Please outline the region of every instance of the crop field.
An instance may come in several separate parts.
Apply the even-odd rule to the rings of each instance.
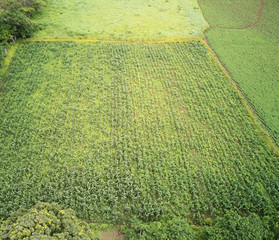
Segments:
[[[96,0],[84,0],[80,1],[74,0],[46,0],[47,5],[36,18],[36,22],[42,25],[42,30],[36,33],[35,37],[49,38],[58,37],[92,37],[100,39],[104,38],[123,39],[127,38],[138,39],[159,39],[167,37],[182,36],[201,36],[203,31],[209,26],[204,19],[196,0],[136,0],[131,1],[123,0],[104,0],[100,1]]]
[[[232,79],[238,83],[241,90],[246,96],[250,100],[251,104],[269,131],[275,142],[279,145],[279,75],[278,71],[279,61],[279,49],[278,40],[279,36],[278,31],[279,19],[278,15],[279,3],[277,0],[250,0],[245,2],[237,0],[230,1],[216,0],[212,1],[206,0],[198,0],[199,3],[205,17],[211,27],[205,34],[210,45],[231,74]]]
[[[166,216],[183,216],[199,223],[208,216],[213,217],[224,214],[225,209],[232,209],[240,213],[251,212],[262,214],[279,209],[279,166],[278,157],[263,137],[264,133],[251,116],[241,97],[204,43],[196,40],[182,43],[154,44],[119,42],[28,42],[19,46],[4,76],[4,81],[0,91],[0,215],[2,219],[20,207],[32,207],[37,201],[57,202],[76,211],[79,216],[97,222],[124,222],[135,217],[147,221]]]

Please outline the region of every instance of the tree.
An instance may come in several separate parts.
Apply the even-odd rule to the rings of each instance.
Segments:
[[[37,12],[39,8],[45,4],[43,0],[5,0],[1,2],[0,9],[0,27],[1,25],[0,31],[1,37],[0,41],[6,41],[13,36],[17,36],[23,38],[31,37],[33,33],[37,28],[37,26],[30,18],[33,14]]]
[[[14,213],[5,221],[0,225],[0,239],[6,240],[13,239],[50,239],[48,240],[63,239],[67,240],[73,239],[77,239],[95,240],[99,239],[94,233],[90,226],[86,222],[79,220],[71,209],[62,209],[58,204],[54,203],[38,203],[33,207],[29,210],[24,209],[20,209]]]

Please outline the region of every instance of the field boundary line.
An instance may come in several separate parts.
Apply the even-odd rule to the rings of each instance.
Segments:
[[[156,44],[165,43],[179,42],[200,41],[204,41],[202,37],[192,36],[188,36],[190,37],[167,37],[160,39],[139,38],[125,38],[121,39],[103,38],[31,38],[24,41],[28,42],[29,41],[34,42],[38,41],[45,42],[64,42],[68,41],[84,43],[89,42],[95,42],[104,43],[108,42],[115,43],[144,43],[148,44],[148,43],[152,44],[152,43]]]
[[[206,36],[205,35],[208,31],[216,29],[227,30],[243,30],[247,29],[252,28],[258,24],[260,20],[264,5],[264,0],[260,0],[261,4],[259,11],[258,9],[257,19],[256,21],[249,25],[243,26],[245,27],[234,28],[224,27],[216,26],[210,27],[204,30],[203,35]],[[205,38],[207,42],[207,38],[205,37]],[[208,22],[206,18],[204,17],[206,20]]]
[[[266,141],[269,148],[279,157],[279,150],[277,145],[275,141],[270,134],[268,130],[268,128],[265,124],[261,119],[261,118],[256,111],[250,101],[241,90],[237,82],[234,81],[230,74],[230,73],[223,64],[215,52],[206,41],[202,41],[211,53],[211,57],[213,60],[221,70],[228,81],[229,83],[236,92],[241,100],[241,104],[245,107],[252,122],[255,126],[255,129],[259,135],[261,137]]]

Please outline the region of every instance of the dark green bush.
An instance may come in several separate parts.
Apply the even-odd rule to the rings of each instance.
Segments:
[[[14,213],[5,221],[1,224],[0,229],[0,239],[4,240],[17,239],[60,239],[99,239],[94,236],[93,230],[91,230],[89,226],[86,222],[79,220],[71,209],[64,210],[60,208],[58,204],[54,203],[39,203],[29,210],[24,209],[20,209]]]
[[[279,212],[275,212],[267,216],[263,217],[262,221],[264,225],[269,232],[267,239],[278,240],[279,238]]]
[[[194,232],[192,228],[189,225],[186,220],[176,218],[168,221],[162,222],[157,221],[148,223],[133,223],[132,228],[124,230],[125,235],[126,239],[137,240],[135,239],[154,240],[190,240],[195,239]]]
[[[193,226],[195,225],[190,226],[184,219],[176,218],[168,221],[160,222],[142,223],[138,221],[133,221],[133,224],[128,228],[123,229],[126,239],[134,240],[138,239],[151,240],[155,240],[159,239],[164,240],[234,240],[279,240],[279,213],[273,213],[260,219],[259,215],[251,214],[245,218],[232,211],[230,211],[221,218],[218,219],[216,224],[213,227],[211,218],[206,219],[203,227]]]
[[[23,38],[31,37],[33,33],[37,28],[38,26],[31,20],[31,16],[37,12],[40,7],[44,5],[44,1],[40,0],[30,0],[26,1],[22,0],[3,0],[0,6],[0,42],[5,42],[9,39],[15,36]]]
[[[264,226],[261,220],[258,215],[252,214],[247,217],[242,217],[236,213],[231,211],[226,214],[223,218],[219,218],[217,222],[213,227],[209,227],[205,229],[208,235],[208,240],[251,240],[260,240],[268,238],[269,234],[268,230]]]

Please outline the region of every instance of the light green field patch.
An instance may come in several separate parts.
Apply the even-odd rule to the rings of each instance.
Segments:
[[[179,36],[200,36],[204,29],[208,26],[201,13],[196,0],[176,0],[172,1],[166,0],[132,0],[128,1],[120,0],[103,0],[105,1],[89,0],[80,1],[74,0],[63,0],[59,1],[51,0],[47,0],[48,5],[43,10],[41,15],[37,17],[36,22],[44,25],[43,29],[36,34],[36,37],[71,37],[76,36],[83,37],[106,38],[143,38],[158,39],[166,37]]]

